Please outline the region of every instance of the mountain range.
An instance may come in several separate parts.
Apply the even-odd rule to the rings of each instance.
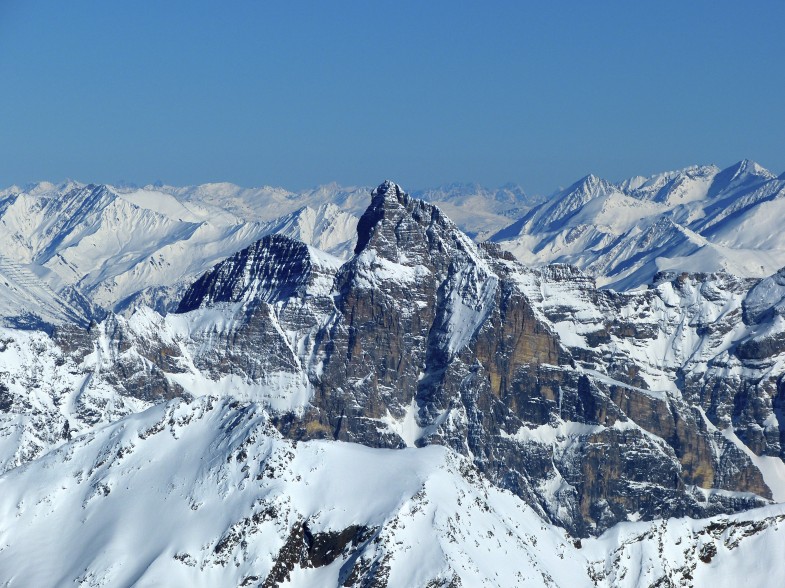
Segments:
[[[615,184],[590,175],[552,196],[512,224],[490,237],[525,263],[570,263],[595,276],[601,285],[622,290],[648,285],[658,271],[724,271],[745,277],[764,277],[785,266],[785,241],[778,227],[778,220],[785,211],[785,178],[779,178],[756,163],[745,160],[723,170],[715,166],[690,167],[679,171],[634,178]]]
[[[773,584],[785,581],[778,530],[785,520],[785,382],[785,272],[774,224],[785,182],[750,161],[728,168],[698,167],[615,184],[590,176],[546,199],[528,197],[517,187],[452,186],[409,194],[389,180],[372,190],[327,186],[302,193],[219,184],[187,188],[44,184],[0,191],[0,510],[0,585],[11,586],[219,586],[633,586]]]

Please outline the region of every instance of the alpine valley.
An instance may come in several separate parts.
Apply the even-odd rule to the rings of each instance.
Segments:
[[[0,190],[0,586],[264,586],[442,587],[515,586],[604,587],[785,585],[785,232],[785,180],[747,160],[728,168],[696,167],[613,183],[591,175],[545,198],[528,196],[519,186],[452,185],[409,193],[389,180],[372,189],[329,185],[304,192],[214,184],[191,187],[40,184]]]

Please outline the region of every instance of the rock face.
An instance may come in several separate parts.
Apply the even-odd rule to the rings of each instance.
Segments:
[[[476,245],[436,207],[406,195],[395,183],[385,182],[372,192],[371,204],[358,222],[355,255],[345,262],[285,236],[269,235],[214,266],[185,291],[177,311],[164,317],[143,307],[129,318],[112,315],[86,330],[75,326],[17,344],[20,351],[8,360],[0,396],[16,457],[11,465],[27,461],[80,432],[167,399],[217,393],[263,405],[278,433],[293,441],[324,439],[356,442],[373,448],[444,446],[468,458],[491,482],[522,497],[539,515],[579,536],[597,535],[620,521],[734,512],[785,498],[785,470],[780,416],[785,399],[782,382],[785,333],[781,310],[785,281],[779,274],[763,281],[743,280],[724,274],[661,274],[648,291],[624,293],[598,290],[592,279],[567,264],[529,270],[494,245]],[[35,386],[15,359],[28,345],[43,345],[51,359],[51,378],[64,384],[47,391],[38,404],[23,404]],[[315,538],[300,563],[322,557]],[[359,529],[331,541],[363,541]],[[298,546],[307,535],[303,526],[293,528]]]
[[[387,181],[373,192],[371,205],[360,220],[354,258],[340,266],[319,259],[315,251],[282,237],[268,238],[222,263],[191,286],[179,308],[189,314],[230,308],[236,323],[216,333],[190,332],[195,365],[216,380],[230,373],[259,382],[285,376],[304,401],[286,406],[278,402],[273,421],[282,433],[293,439],[325,438],[357,442],[377,448],[442,444],[470,457],[491,480],[524,498],[546,517],[580,535],[599,532],[628,517],[698,516],[747,508],[773,496],[760,471],[741,447],[721,431],[727,426],[706,401],[708,383],[687,360],[697,361],[691,348],[672,358],[656,356],[665,339],[688,327],[695,333],[709,328],[696,322],[684,300],[693,302],[693,314],[710,302],[712,286],[724,296],[741,296],[745,283],[717,284],[721,278],[676,278],[647,293],[624,295],[596,290],[592,281],[568,266],[555,266],[540,272],[527,270],[492,246],[479,248],[434,207],[405,195],[397,185]],[[700,345],[712,359],[723,330],[737,328],[739,316],[728,310],[727,327],[707,317],[716,332]],[[720,404],[738,411],[739,400],[725,397]],[[693,300],[701,286],[709,299]],[[761,423],[773,413],[761,411]]]

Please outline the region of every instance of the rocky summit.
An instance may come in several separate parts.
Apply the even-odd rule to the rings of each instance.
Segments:
[[[483,585],[614,586],[685,585],[731,578],[738,554],[776,558],[777,530],[785,519],[785,432],[782,417],[785,400],[785,280],[781,271],[765,278],[668,270],[654,274],[647,288],[625,291],[598,289],[594,277],[569,264],[526,266],[496,243],[473,241],[438,208],[387,180],[371,192],[370,203],[356,222],[356,235],[339,239],[341,255],[334,255],[260,223],[252,240],[218,232],[222,249],[235,242],[240,247],[186,283],[184,270],[162,290],[152,309],[142,280],[134,284],[132,300],[101,305],[111,287],[79,289],[79,280],[53,289],[9,259],[6,321],[0,332],[0,504],[0,583],[7,585],[148,585],[157,578],[171,578],[172,585],[478,586]],[[617,189],[591,177],[573,195],[570,215],[595,197],[606,200]],[[18,293],[28,287],[45,311],[19,311]],[[111,201],[105,190],[81,190],[87,207]],[[35,567],[20,554],[35,545],[48,567]],[[160,520],[167,525],[151,542],[145,537]],[[187,266],[202,269],[215,250]],[[207,230],[192,218],[188,230]],[[624,188],[642,192],[642,181]]]

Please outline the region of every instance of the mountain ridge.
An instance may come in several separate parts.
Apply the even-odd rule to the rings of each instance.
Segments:
[[[0,530],[0,557],[14,570],[93,585],[116,585],[161,574],[195,583],[402,585],[437,583],[637,586],[661,582],[736,578],[738,556],[775,544],[785,498],[785,428],[779,425],[785,398],[785,325],[781,271],[763,279],[713,273],[658,272],[647,290],[627,292],[597,289],[594,277],[566,263],[528,268],[495,243],[475,243],[439,207],[413,197],[390,180],[373,190],[366,212],[353,224],[352,255],[338,259],[286,234],[264,234],[192,278],[177,295],[178,305],[163,313],[134,301],[126,314],[110,312],[87,326],[65,316],[48,325],[0,326],[0,483],[8,525]],[[37,569],[11,563],[55,525],[51,565]],[[361,489],[385,504],[373,512],[353,510],[346,500],[370,472],[382,482]],[[192,525],[195,542],[172,536],[141,545],[154,519],[167,520],[170,530]],[[116,566],[90,546],[99,539],[133,557]],[[174,202],[161,200],[145,219],[181,213]],[[138,193],[118,205],[114,210],[131,210],[149,196]],[[117,509],[135,495],[135,524]],[[773,192],[753,185],[745,194],[755,203]],[[563,219],[599,200],[590,197],[574,210],[560,209]],[[115,201],[99,191],[95,200],[108,206]],[[319,492],[333,478],[336,494]],[[598,177],[583,183],[601,187]]]
[[[753,161],[743,160],[723,170],[713,166],[695,166],[644,178],[637,177],[614,184],[590,175],[563,190],[489,238],[527,263],[572,263],[595,276],[604,287],[625,290],[648,285],[656,273],[663,270],[706,271],[725,270],[743,277],[763,278],[785,265],[785,245],[771,227],[763,240],[752,226],[769,221],[785,200],[785,183]],[[665,218],[675,230],[668,236],[651,237],[660,245],[649,247],[642,242],[639,235],[661,225]],[[700,243],[688,235],[698,235]]]

